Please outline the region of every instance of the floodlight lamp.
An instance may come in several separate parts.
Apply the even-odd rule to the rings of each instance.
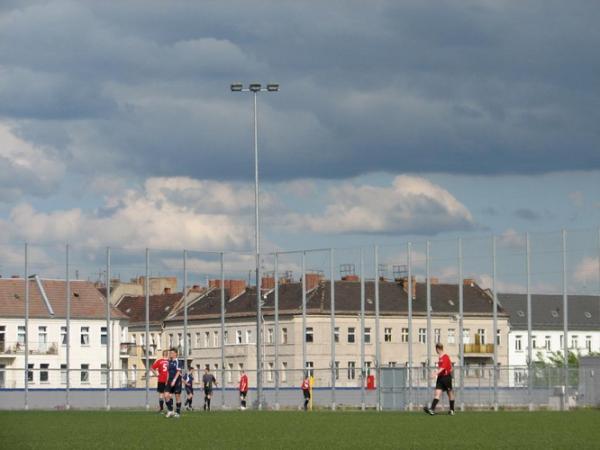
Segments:
[[[231,86],[231,91],[234,92],[238,92],[242,91],[243,87],[242,83],[232,83]]]
[[[250,91],[255,92],[259,92],[261,89],[261,84],[259,83],[251,83],[249,86]]]
[[[267,84],[267,90],[270,92],[275,92],[279,91],[279,84],[275,83],[271,83]]]

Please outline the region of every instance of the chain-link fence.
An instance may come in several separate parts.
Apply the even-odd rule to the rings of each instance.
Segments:
[[[591,404],[598,398],[593,368],[582,375],[578,368],[580,357],[600,353],[600,230],[573,230],[550,233],[506,233],[500,236],[475,237],[399,243],[391,240],[379,246],[282,251],[262,254],[258,259],[253,252],[219,252],[103,247],[91,240],[83,244],[0,244],[0,394],[6,407],[38,407],[46,396],[51,407],[149,407],[153,402],[156,379],[150,369],[167,349],[176,348],[184,371],[193,366],[198,381],[207,365],[216,376],[215,405],[236,407],[238,375],[244,370],[250,377],[250,403],[262,408],[290,408],[302,403],[299,387],[306,372],[314,376],[313,407],[384,408],[384,389],[379,388],[389,370],[406,383],[406,392],[392,404],[421,405],[430,397],[435,381],[428,374],[437,362],[436,344],[442,344],[455,365],[455,386],[458,402],[466,407],[551,407],[562,394],[561,406]],[[90,405],[82,400],[89,394]]]

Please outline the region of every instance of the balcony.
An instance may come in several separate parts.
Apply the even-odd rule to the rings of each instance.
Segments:
[[[30,355],[58,355],[58,342],[29,342],[29,346],[28,350]],[[25,354],[25,344],[22,342],[0,342],[0,355],[18,355]]]
[[[463,348],[464,354],[494,354],[494,344],[464,344]]]
[[[136,344],[134,343],[121,343],[120,346],[120,356],[124,357],[129,356],[136,356]]]

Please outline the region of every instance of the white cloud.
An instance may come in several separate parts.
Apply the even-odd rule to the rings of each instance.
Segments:
[[[589,282],[594,280],[598,280],[598,277],[600,273],[599,263],[598,258],[590,257],[585,257],[576,267],[574,275],[575,280],[579,282]]]
[[[0,165],[4,166],[0,174],[0,200],[9,201],[28,193],[34,193],[40,195],[45,194],[57,187],[64,173],[65,165],[56,160],[44,149],[30,144],[15,136],[7,124],[0,123]]]
[[[403,175],[395,177],[390,187],[380,187],[369,185],[356,186],[348,183],[338,187],[331,188],[329,192],[330,202],[322,216],[312,215],[300,217],[302,225],[315,232],[334,233],[391,233],[434,234],[442,231],[465,230],[473,229],[475,225],[470,211],[451,194],[440,186],[420,177]]]
[[[113,196],[108,198],[104,209],[88,213],[78,208],[48,212],[37,211],[30,204],[22,203],[13,208],[7,220],[0,221],[0,231],[10,240],[20,239],[38,242],[70,242],[89,246],[114,245],[129,248],[140,248],[149,247],[170,249],[193,248],[212,250],[251,248],[252,224],[250,217],[243,217],[253,200],[246,187],[211,181],[200,181],[183,178],[150,178],[141,191],[131,189],[125,192],[122,197]]]

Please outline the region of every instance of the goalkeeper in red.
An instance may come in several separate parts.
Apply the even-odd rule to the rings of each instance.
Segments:
[[[436,384],[434,398],[430,407],[425,406],[423,409],[428,415],[435,415],[435,410],[443,391],[447,392],[450,406],[449,415],[455,415],[454,405],[455,403],[454,398],[454,394],[452,386],[452,364],[450,358],[444,351],[442,343],[438,343],[436,346],[436,352],[439,356]]]

